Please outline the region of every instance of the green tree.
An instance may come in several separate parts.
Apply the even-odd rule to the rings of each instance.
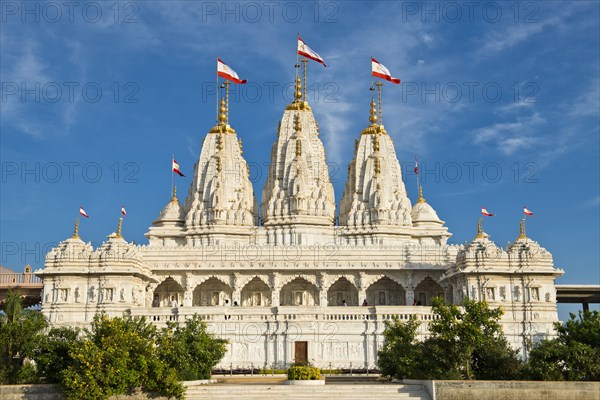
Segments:
[[[500,379],[498,372],[485,367],[488,364],[496,363],[495,368],[505,366],[496,364],[501,361],[505,364],[512,365],[519,362],[516,353],[510,347],[504,337],[499,321],[504,312],[498,308],[491,309],[485,301],[480,302],[468,299],[462,302],[461,307],[454,305],[446,305],[442,299],[438,298],[433,301],[433,311],[436,317],[430,324],[430,331],[432,335],[432,340],[437,342],[436,345],[447,354],[446,368],[454,374],[459,375],[466,379],[472,379],[477,378],[476,373],[489,379]]]
[[[216,338],[206,331],[206,325],[196,314],[191,318],[186,320],[183,326],[173,323],[169,323],[167,328],[163,329],[158,348],[159,356],[173,368],[177,368],[179,379],[186,380],[209,379],[211,375],[211,371],[226,353],[226,340]]]
[[[8,384],[27,383],[34,383],[36,380],[35,367],[31,364],[24,362],[32,356],[42,336],[42,331],[48,325],[45,319],[39,311],[31,310],[23,310],[21,298],[18,294],[10,292],[3,304],[4,315],[0,315],[0,383]]]
[[[62,383],[67,399],[104,399],[114,395],[129,393],[138,387],[147,392],[156,392],[170,397],[183,398],[184,389],[177,379],[177,370],[158,357],[156,346],[159,340],[156,328],[148,323],[142,318],[110,318],[104,314],[100,314],[95,317],[90,329],[84,331],[84,339],[75,342],[69,354],[71,362],[62,375]]]
[[[600,312],[580,311],[577,315],[570,313],[570,319],[563,325],[557,322],[555,326],[557,337],[550,340],[543,340],[534,346],[530,352],[528,361],[524,368],[523,375],[524,379],[543,380],[600,381]]]
[[[63,377],[63,373],[73,361],[70,354],[70,350],[76,346],[79,340],[80,330],[76,328],[66,327],[56,327],[50,329],[47,334],[42,337],[36,350],[32,356],[37,366],[37,371],[41,382],[46,383],[60,383]]]
[[[415,316],[412,316],[408,321],[402,322],[395,316],[391,322],[385,320],[385,328],[383,335],[385,340],[384,344],[378,353],[378,365],[383,375],[394,377],[413,377],[419,366],[421,350],[417,340],[417,331],[420,325]]]
[[[432,310],[435,315],[429,326],[430,336],[422,342],[416,342],[416,332],[420,323],[414,318],[403,324],[396,320],[386,325],[384,335],[386,342],[379,353],[378,363],[383,374],[399,378],[438,379],[512,379],[517,376],[520,370],[520,362],[515,351],[511,349],[503,334],[499,320],[502,315],[501,309],[490,309],[487,303],[467,300],[460,305],[446,305],[443,299],[434,299]]]

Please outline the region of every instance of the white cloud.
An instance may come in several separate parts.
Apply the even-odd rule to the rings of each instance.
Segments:
[[[426,33],[422,33],[420,36],[422,41],[428,46],[432,44],[434,40],[432,36],[430,34]]]
[[[600,206],[600,195],[598,195],[596,196],[591,198],[585,201],[584,201],[582,205],[585,207],[594,208],[596,208]]]
[[[521,150],[530,148],[539,140],[535,134],[539,126],[546,122],[537,112],[532,115],[525,117],[518,117],[515,122],[508,122],[496,123],[492,125],[475,130],[472,135],[474,143],[486,146],[493,146],[499,151],[505,155],[511,155]]]

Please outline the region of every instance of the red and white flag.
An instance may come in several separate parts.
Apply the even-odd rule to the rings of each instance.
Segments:
[[[80,206],[80,210],[79,211],[80,215],[81,215],[86,218],[90,218],[88,214],[85,211],[82,206]]]
[[[534,213],[529,210],[528,210],[526,206],[524,206],[524,215],[529,216],[534,216]]]
[[[319,54],[314,51],[307,45],[305,43],[301,38],[302,37],[298,36],[298,41],[297,54],[298,54],[305,57],[317,62],[321,63],[324,67],[327,67],[324,60]]]
[[[172,162],[172,171],[179,175],[179,176],[184,177],[186,176],[180,172],[179,165],[175,159],[173,157]]]
[[[415,175],[418,175],[419,171],[418,160],[416,156],[415,157],[415,162],[414,171]]]
[[[223,62],[219,57],[217,60],[217,74],[218,76],[231,81],[237,84],[244,84],[248,81],[240,79],[237,73]]]
[[[126,216],[126,210],[124,206],[122,204],[121,211],[122,215],[125,216]]]
[[[395,84],[399,84],[401,82],[399,78],[396,78],[392,77],[390,72],[383,64],[379,63],[376,59],[372,58],[372,75],[389,81]]]
[[[487,209],[482,207],[481,209],[481,213],[485,216],[491,217],[496,215],[491,213],[490,213],[486,210]]]

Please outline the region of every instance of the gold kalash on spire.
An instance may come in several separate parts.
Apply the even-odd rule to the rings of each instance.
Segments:
[[[370,90],[372,93],[372,99],[370,105],[370,112],[369,121],[372,123],[362,131],[362,135],[369,134],[381,134],[385,135],[387,132],[384,127],[382,123],[382,88],[383,84],[380,82],[376,82],[374,86],[377,86],[378,98],[379,111],[378,111],[374,96],[375,87],[371,86]]]
[[[307,68],[308,59],[304,58],[300,61],[303,63],[303,71],[304,93],[302,90],[303,86],[300,82],[300,77],[298,73],[298,70],[300,66],[299,63],[295,65],[296,72],[295,83],[294,101],[286,107],[286,110],[311,110],[311,109],[306,100],[306,96]]]
[[[527,239],[526,232],[526,219],[524,218],[522,218],[520,222],[520,230],[519,235],[517,238],[517,240],[525,240]]]
[[[479,218],[478,220],[477,229],[477,234],[475,237],[475,239],[480,239],[488,237],[488,236],[483,230],[483,218]]]
[[[224,99],[221,95],[220,106],[217,111],[217,123],[214,127],[210,129],[209,133],[235,133],[235,130],[230,126],[228,122],[229,114],[229,86],[232,82],[226,81],[220,85],[220,88],[225,88],[225,95]]]

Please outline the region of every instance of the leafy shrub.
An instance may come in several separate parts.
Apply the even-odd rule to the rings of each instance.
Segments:
[[[159,357],[178,371],[179,380],[189,380],[210,379],[211,371],[226,353],[226,340],[216,338],[206,331],[206,325],[196,314],[192,318],[186,320],[184,325],[180,326],[174,323],[169,323],[167,327],[161,331],[158,346]]]
[[[300,365],[294,365],[287,371],[288,380],[319,380],[323,379],[320,372],[319,368],[314,367],[310,366]]]
[[[555,323],[555,328],[557,332],[557,337],[551,340],[542,340],[534,346],[529,355],[529,359],[523,370],[523,378],[533,380],[558,380],[581,381],[600,381],[600,313],[596,311],[580,311],[578,315],[570,313],[570,318],[565,324]]]
[[[285,369],[277,369],[277,368],[273,370],[274,369],[266,368],[268,369],[263,369],[259,370],[258,374],[263,375],[282,374],[287,374],[287,370]]]
[[[182,398],[185,392],[184,388],[178,381],[177,370],[158,357],[156,349],[157,332],[155,327],[146,323],[143,318],[110,318],[102,313],[96,316],[90,329],[85,331],[85,338],[75,342],[73,347],[69,352],[70,364],[62,374],[62,384],[67,399],[88,400],[105,399],[113,395],[126,394],[139,387],[145,392],[156,392],[171,397]]]

